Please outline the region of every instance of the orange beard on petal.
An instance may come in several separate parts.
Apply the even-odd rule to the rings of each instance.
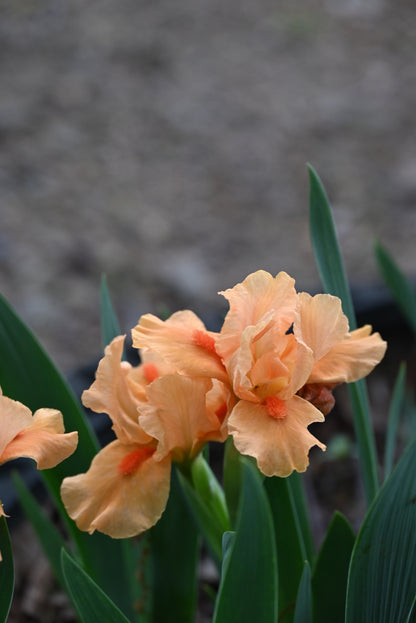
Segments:
[[[192,333],[192,339],[194,344],[202,348],[215,354],[217,354],[215,348],[215,341],[213,337],[201,330],[196,329]]]
[[[142,463],[152,456],[155,451],[155,448],[146,447],[142,447],[134,450],[125,456],[123,458],[117,466],[119,471],[122,476],[128,476],[134,474],[138,470]]]
[[[312,404],[323,413],[322,414],[326,416],[333,408],[335,404],[335,399],[332,393],[333,389],[336,387],[337,383],[328,384],[318,383],[311,383],[303,386],[297,393],[297,395],[306,400]]]
[[[275,396],[267,396],[264,401],[264,405],[266,406],[268,414],[275,419],[282,420],[286,417],[287,413],[286,403],[282,400]]]

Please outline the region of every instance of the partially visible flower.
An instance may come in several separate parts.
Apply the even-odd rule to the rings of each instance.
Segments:
[[[216,350],[221,356],[230,376],[233,390],[239,399],[228,419],[228,427],[238,451],[256,458],[260,470],[266,475],[288,476],[293,470],[304,471],[308,464],[309,449],[314,445],[326,449],[306,428],[313,422],[322,421],[333,405],[332,389],[338,383],[355,380],[369,373],[384,355],[386,345],[377,333],[370,336],[371,326],[349,333],[348,321],[342,311],[339,299],[326,294],[313,297],[305,293],[296,294],[293,280],[283,271],[275,277],[264,271],[257,271],[246,278],[244,282],[222,293],[229,300],[230,308],[216,343]]]
[[[37,469],[47,469],[52,468],[72,454],[76,449],[78,438],[78,432],[64,433],[63,415],[57,410],[46,408],[39,409],[33,415],[29,408],[22,404],[3,395],[0,388],[0,465],[10,460],[21,457],[32,458],[37,464]],[[5,514],[0,503],[0,516]]]
[[[154,353],[144,353],[144,363],[134,367],[121,360],[124,337],[119,335],[106,349],[105,355],[99,364],[95,382],[83,395],[83,403],[95,411],[109,413],[117,439],[106,446],[97,454],[86,473],[64,479],[60,490],[65,507],[80,529],[91,533],[98,530],[115,538],[130,537],[145,531],[156,523],[164,511],[169,494],[172,461],[181,462],[192,460],[209,439],[224,439],[228,435],[224,421],[224,404],[228,398],[219,382],[203,378],[190,378],[175,372],[170,364],[163,361]]]

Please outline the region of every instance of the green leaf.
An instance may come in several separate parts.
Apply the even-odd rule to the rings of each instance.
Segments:
[[[402,457],[380,491],[365,518],[354,546],[350,566],[347,594],[346,623],[407,623],[416,593],[416,529],[416,440],[414,440]]]
[[[6,623],[12,600],[14,588],[14,570],[13,557],[9,533],[5,516],[0,516],[0,551],[2,560],[0,560],[0,623]]]
[[[57,579],[64,589],[66,585],[62,572],[61,559],[61,551],[65,544],[60,532],[44,513],[34,497],[27,488],[17,471],[13,475],[13,482],[18,494],[19,500],[25,514],[31,523],[42,546],[43,550],[51,565]]]
[[[292,474],[289,478],[271,477],[265,479],[264,487],[267,494],[273,518],[276,546],[278,557],[279,595],[279,623],[291,623],[293,619],[297,593],[307,554],[304,538],[295,500],[294,489],[292,485]]]
[[[342,302],[343,310],[348,319],[351,331],[356,328],[356,321],[350,292],[343,264],[331,211],[325,190],[316,172],[309,165],[310,187],[310,228],[312,244],[320,275],[325,291],[340,298]],[[367,502],[371,503],[379,488],[377,468],[377,462],[373,429],[372,431],[365,381],[349,384],[349,388],[353,409],[354,425],[356,433],[364,486]]]
[[[294,623],[313,623],[312,606],[311,577],[310,564],[306,561],[305,561],[300,583],[296,602],[296,606],[294,618]]]
[[[167,506],[160,520],[151,530],[151,549],[153,560],[153,602],[152,623],[193,623],[195,615],[197,596],[197,569],[199,549],[198,534],[193,518],[183,497],[177,476],[177,470],[173,469],[170,495]]]
[[[133,600],[127,588],[130,584],[125,544],[98,533],[91,535],[79,531],[64,509],[60,496],[60,486],[64,477],[87,471],[91,461],[98,450],[98,443],[84,412],[71,390],[37,340],[1,295],[0,297],[0,382],[4,395],[19,401],[26,405],[33,411],[43,407],[57,408],[63,413],[66,431],[78,430],[79,442],[75,453],[53,469],[43,470],[41,474],[55,502],[57,508],[71,535],[86,570],[94,579],[129,616],[133,616]],[[114,567],[118,569],[117,575],[113,571]]]
[[[63,548],[62,553],[62,565],[63,575],[72,601],[77,612],[83,623],[129,623],[126,617],[103,591],[67,552]]]
[[[117,336],[121,334],[120,326],[112,303],[108,288],[106,276],[102,274],[100,293],[100,302],[101,324],[102,343],[104,348]],[[125,359],[124,352],[123,353],[123,359]]]
[[[375,254],[379,267],[384,279],[392,294],[394,299],[401,310],[404,316],[415,333],[416,333],[416,294],[415,289],[411,283],[402,272],[391,256],[378,241],[375,245]]]
[[[214,616],[213,623],[276,623],[278,610],[277,569],[276,549],[272,517],[266,494],[262,485],[262,480],[255,468],[249,461],[244,460],[243,469],[243,483],[237,528],[229,553],[223,565],[221,581]]]
[[[343,311],[348,318],[351,330],[356,328],[356,320],[350,291],[346,277],[330,205],[323,185],[316,172],[312,167],[308,165],[310,185],[310,231],[312,244],[321,280],[326,292],[336,295],[342,300]]]
[[[314,615],[314,622],[319,623],[344,623],[345,615],[346,589],[350,559],[356,536],[346,518],[340,512],[335,512],[319,552],[312,576],[312,584]]]
[[[240,459],[241,456],[235,447],[232,436],[230,434],[225,443],[224,459],[223,470],[223,486],[230,520],[230,524],[233,529],[236,525],[242,478],[242,465]]]
[[[228,516],[226,509],[224,496],[213,474],[208,474],[209,467],[203,457],[198,457],[197,461],[200,461],[201,468],[206,471],[205,476],[199,468],[196,469],[202,473],[196,475],[197,481],[200,491],[197,490],[193,479],[192,468],[188,475],[178,471],[178,475],[184,497],[195,522],[204,538],[215,563],[220,566],[222,555],[222,537],[224,532],[229,530],[230,526]],[[207,479],[211,483],[207,484]],[[204,486],[201,481],[205,481]]]
[[[389,410],[388,422],[384,458],[384,477],[387,478],[393,467],[397,434],[400,414],[404,404],[405,383],[406,371],[406,364],[403,362],[400,367],[393,390],[392,398]]]

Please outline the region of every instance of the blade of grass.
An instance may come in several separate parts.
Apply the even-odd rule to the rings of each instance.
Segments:
[[[318,268],[325,291],[336,296],[341,299],[344,312],[348,318],[351,331],[356,328],[356,321],[350,292],[344,269],[334,224],[330,207],[326,193],[321,181],[313,168],[309,165],[310,189],[310,225],[311,239]],[[349,388],[353,410],[354,424],[357,440],[365,493],[368,505],[374,499],[379,486],[374,436],[371,424],[366,387],[364,380],[350,384]]]

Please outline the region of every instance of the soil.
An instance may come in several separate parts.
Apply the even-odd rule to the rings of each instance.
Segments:
[[[169,0],[89,0],[1,0],[0,5],[0,290],[34,331],[65,375],[96,361],[101,354],[99,311],[99,282],[105,272],[123,330],[128,333],[142,313],[192,308],[213,326],[226,307],[216,292],[232,286],[253,270],[286,271],[297,279],[298,288],[314,292],[321,289],[309,239],[307,161],[315,167],[327,187],[349,278],[364,309],[379,309],[381,279],[373,254],[373,239],[381,239],[409,277],[416,278],[416,169],[414,56],[416,43],[416,6],[409,0],[277,0],[239,1]],[[33,563],[42,559],[29,528],[21,523],[15,539],[19,586],[43,586],[43,612],[31,588],[17,601],[9,621],[71,621],[62,594],[46,603],[52,592],[51,574]],[[352,457],[341,463],[317,462],[309,477],[320,486],[309,488],[319,537],[332,508],[345,508],[357,525],[362,514],[362,493]],[[412,342],[399,316],[388,314],[369,319],[397,344],[381,373],[370,384],[376,430],[381,448],[391,381],[401,356],[411,357]],[[347,432],[353,439],[350,414],[340,394],[340,408],[329,433]],[[414,366],[408,381],[414,385]]]

